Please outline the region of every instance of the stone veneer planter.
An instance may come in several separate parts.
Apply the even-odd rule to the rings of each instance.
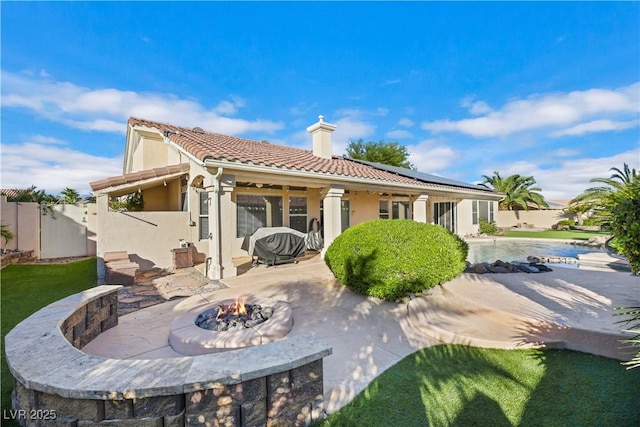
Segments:
[[[80,349],[101,332],[117,324],[117,311],[113,307],[119,286],[100,286],[56,302],[40,310],[16,326],[5,338],[5,350],[8,364],[14,379],[13,405],[14,415],[21,425],[92,426],[198,426],[203,425],[246,426],[280,426],[307,425],[321,418],[323,413],[323,379],[322,358],[333,353],[327,343],[314,335],[300,335],[269,344],[215,354],[161,359],[111,359],[84,353]]]

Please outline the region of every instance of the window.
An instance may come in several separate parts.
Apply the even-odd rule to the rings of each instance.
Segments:
[[[209,235],[209,193],[202,191],[199,194],[199,239],[202,240],[208,239]]]
[[[438,202],[433,204],[434,219],[434,223],[442,226],[455,233],[456,231],[456,202]]]
[[[398,201],[380,200],[379,218],[384,219],[411,219],[410,213],[409,202],[403,201]],[[391,209],[388,208],[391,204]]]
[[[472,203],[472,223],[475,225],[479,224],[479,220],[484,220],[490,223],[495,221],[494,207],[494,203],[489,201],[485,201],[474,200]]]
[[[389,201],[387,200],[380,200],[380,210],[378,216],[381,219],[389,219]]]
[[[408,202],[400,201],[392,201],[392,215],[393,219],[410,219],[410,215],[409,204]]]
[[[187,180],[183,178],[180,182],[181,188],[181,210],[185,212],[189,211],[188,192],[188,187]]]
[[[389,211],[389,201],[387,200],[380,200],[379,203],[379,218],[382,219],[388,219],[390,218]]]
[[[307,232],[307,197],[291,196],[289,199],[289,227],[298,231],[305,233]]]
[[[265,227],[277,227],[283,225],[283,201],[281,196],[272,196],[254,195],[238,194],[236,199],[237,209],[237,237],[243,237],[253,234],[258,228]]]
[[[341,232],[344,232],[350,225],[350,204],[349,200],[341,200]]]

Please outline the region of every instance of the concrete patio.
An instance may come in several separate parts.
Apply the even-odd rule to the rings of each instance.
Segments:
[[[540,341],[547,341],[550,347],[565,347],[620,358],[628,357],[617,352],[618,331],[623,327],[612,314],[617,306],[640,305],[640,278],[627,273],[557,268],[552,272],[536,274],[464,274],[428,295],[418,297],[407,303],[392,303],[356,295],[338,283],[318,255],[301,263],[248,269],[236,277],[223,280],[225,287],[187,299],[175,300],[149,307],[120,317],[119,325],[103,333],[82,350],[88,353],[115,358],[148,359],[181,356],[168,345],[169,325],[175,317],[199,304],[245,295],[287,301],[292,308],[294,324],[289,336],[312,333],[322,337],[333,347],[333,354],[324,359],[324,391],[326,412],[332,413],[346,404],[379,374],[416,350],[443,342],[449,342],[503,348],[516,348]]]

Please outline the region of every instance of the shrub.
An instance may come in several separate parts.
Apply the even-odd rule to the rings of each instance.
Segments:
[[[575,221],[570,219],[565,219],[558,221],[557,225],[560,226],[573,226],[575,225]]]
[[[584,219],[582,225],[585,226],[598,226],[600,225],[600,221],[596,218],[589,217]]]
[[[640,273],[640,179],[636,179],[625,186],[610,196],[611,207],[610,205],[611,215],[610,226],[621,252],[628,260],[632,270],[636,274]]]
[[[454,234],[440,226],[420,223],[410,220],[373,220],[351,227],[335,239],[326,252],[324,260],[340,282],[355,292],[391,301],[395,301],[413,292],[419,292],[436,286],[457,276],[465,269],[468,250],[468,244]]]
[[[483,219],[479,219],[479,230],[480,234],[495,235],[499,234],[499,229],[495,224],[494,222],[489,222]]]

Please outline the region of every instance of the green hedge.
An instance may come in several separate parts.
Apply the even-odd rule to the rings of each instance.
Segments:
[[[440,226],[420,223],[410,220],[373,220],[351,227],[335,239],[326,251],[325,261],[338,280],[353,291],[366,295],[392,301],[398,300],[412,292],[419,292],[439,285],[459,275],[466,267],[468,245],[459,237]]]

